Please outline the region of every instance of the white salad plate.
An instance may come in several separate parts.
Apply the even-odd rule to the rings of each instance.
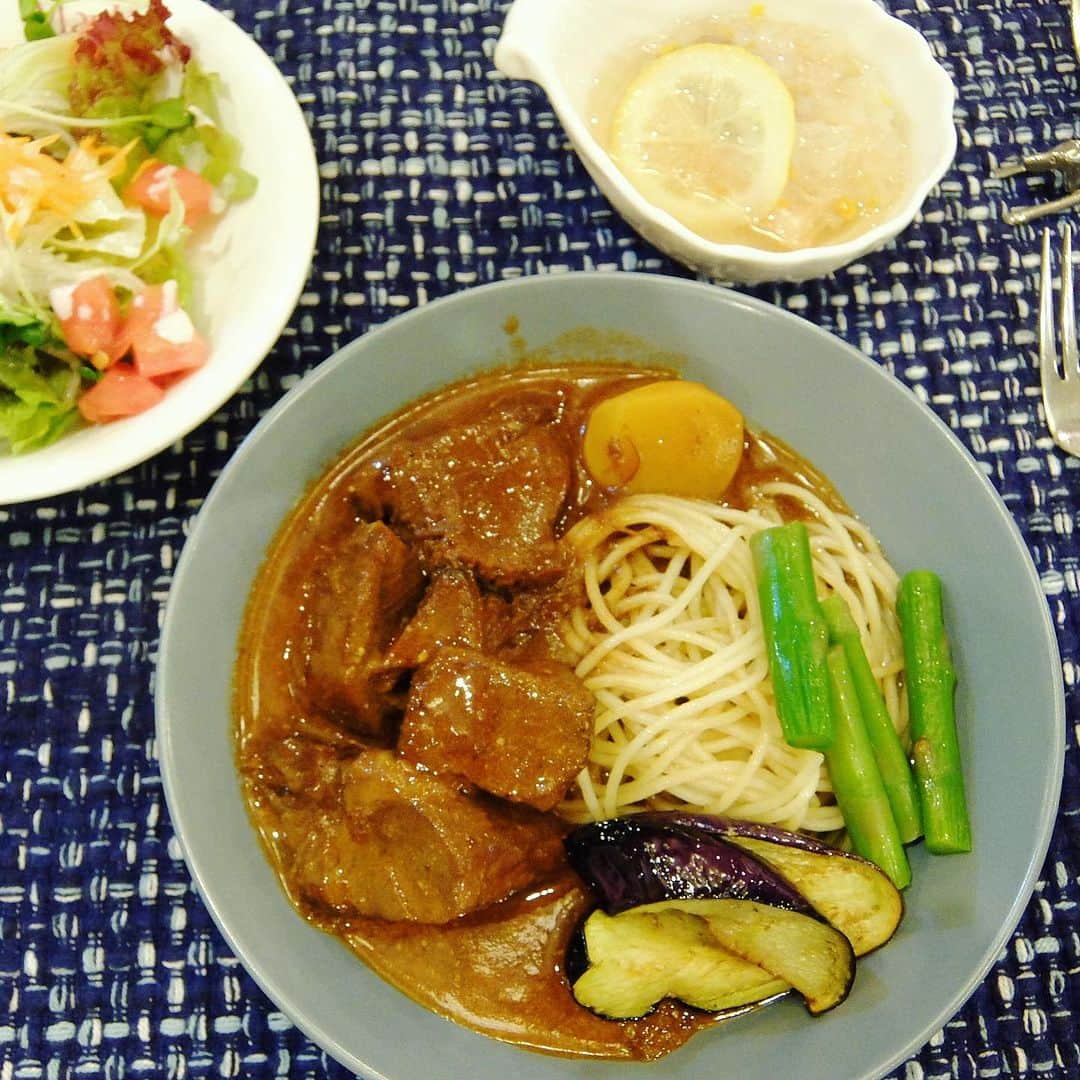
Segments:
[[[74,490],[132,468],[183,437],[213,413],[240,388],[274,346],[295,307],[311,265],[319,217],[319,183],[317,161],[305,118],[283,75],[255,41],[225,15],[199,0],[166,0],[173,14],[168,26],[189,45],[203,69],[220,74],[225,92],[220,104],[223,127],[242,141],[241,165],[259,180],[254,196],[232,205],[191,250],[191,263],[196,276],[197,324],[211,347],[208,363],[169,389],[161,402],[143,414],[106,424],[82,427],[43,449],[16,455],[0,449],[0,505],[38,499]],[[7,45],[22,39],[16,3],[8,3],[0,30]]]
[[[156,701],[158,746],[169,812],[200,895],[237,956],[272,999],[320,1046],[367,1080],[459,1077],[526,1080],[776,1080],[871,1080],[911,1056],[956,1013],[996,961],[1025,908],[1046,855],[1057,806],[1064,758],[1065,710],[1060,657],[1044,594],[1023,539],[995,489],[954,435],[903,385],[865,356],[802,319],[720,288],[655,275],[582,273],[525,279],[474,289],[412,311],[361,337],[300,382],[253,430],[219,477],[184,548],[169,597],[160,650]],[[708,384],[823,470],[878,537],[899,572],[925,566],[938,571],[944,583],[952,649],[959,676],[957,717],[974,837],[971,854],[934,858],[920,844],[911,850],[914,884],[905,892],[906,914],[893,941],[860,961],[853,991],[843,1005],[816,1019],[791,998],[695,1036],[686,1046],[653,1065],[561,1059],[534,1054],[482,1037],[421,1008],[371,972],[338,941],[303,921],[286,899],[246,813],[234,760],[231,713],[233,670],[244,605],[268,545],[287,513],[334,456],[374,423],[434,388],[516,355],[504,327],[516,323],[529,350],[544,347],[585,326],[623,336],[571,336],[572,356],[612,355],[617,343],[629,358],[649,359],[648,349],[627,352],[626,340],[642,339],[665,361],[685,357],[684,375]]]

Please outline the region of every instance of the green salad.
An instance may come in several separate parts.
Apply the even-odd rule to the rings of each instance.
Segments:
[[[220,77],[201,68],[188,45],[168,27],[170,12],[162,0],[141,5],[115,4],[92,16],[31,0],[19,0],[26,40],[0,53],[0,378],[0,452],[23,453],[49,444],[80,423],[101,423],[140,412],[161,400],[170,385],[204,363],[210,351],[191,314],[192,274],[188,259],[189,242],[237,201],[253,193],[257,181],[240,166],[240,144],[220,123]]]

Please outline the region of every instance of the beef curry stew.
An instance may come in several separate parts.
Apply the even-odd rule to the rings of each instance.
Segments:
[[[592,480],[582,461],[582,432],[596,402],[673,373],[626,366],[581,364],[496,371],[424,398],[363,436],[317,480],[282,526],[257,577],[242,630],[235,684],[236,756],[249,813],[284,889],[303,917],[341,940],[377,972],[417,1002],[479,1032],[538,1050],[566,1055],[652,1059],[672,1050],[715,1017],[667,1000],[641,1020],[607,1021],[576,1004],[562,968],[571,934],[596,901],[568,865],[562,842],[570,827],[556,809],[586,761],[595,701],[573,672],[557,627],[582,587],[574,558],[561,538],[576,521],[603,508],[613,495]],[[827,485],[780,445],[747,431],[745,455],[726,497],[735,504],[762,478],[812,481],[832,501]]]

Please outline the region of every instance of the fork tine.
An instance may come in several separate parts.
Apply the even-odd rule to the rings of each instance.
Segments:
[[[1039,330],[1039,356],[1041,379],[1044,401],[1052,388],[1058,381],[1055,343],[1051,254],[1051,237],[1050,228],[1045,228],[1043,234],[1040,286]]]
[[[1077,343],[1074,293],[1073,288],[1072,247],[1071,224],[1065,223],[1063,231],[1062,259],[1060,277],[1060,316],[1059,323],[1061,339],[1060,345],[1062,357],[1062,374],[1066,380],[1080,380],[1080,350]]]

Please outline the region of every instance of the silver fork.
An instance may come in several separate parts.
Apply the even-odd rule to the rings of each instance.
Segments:
[[[1039,326],[1039,351],[1042,392],[1046,419],[1054,442],[1069,453],[1080,456],[1080,348],[1077,341],[1073,286],[1071,225],[1064,225],[1061,256],[1059,312],[1057,329],[1055,333],[1051,255],[1051,229],[1044,229],[1041,268]],[[1061,355],[1059,359],[1055,345],[1055,335],[1060,339]]]
[[[990,171],[994,178],[1002,179],[1023,175],[1032,175],[1059,172],[1066,189],[1065,194],[1042,203],[1018,208],[1008,207],[1003,210],[1002,219],[1009,225],[1023,225],[1040,218],[1068,210],[1080,204],[1080,139],[1070,138],[1042,152],[1029,154],[993,167]],[[1080,0],[1070,0],[1070,21],[1074,55],[1080,61]]]

